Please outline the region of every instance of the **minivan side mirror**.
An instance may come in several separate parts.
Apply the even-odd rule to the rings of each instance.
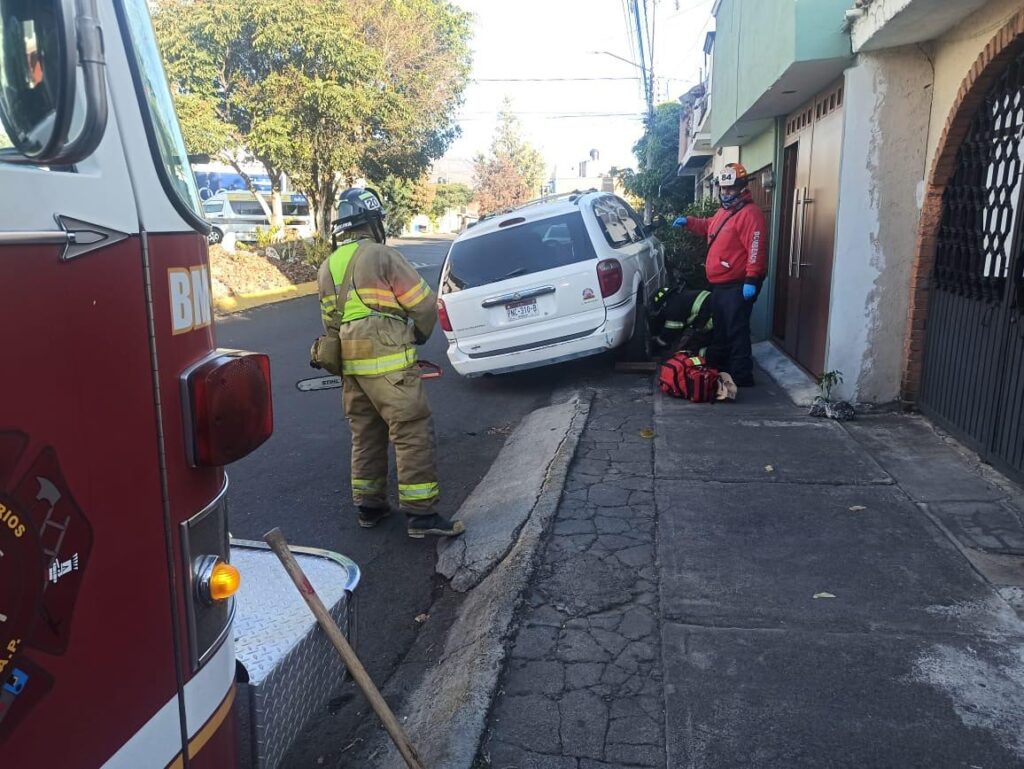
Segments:
[[[14,148],[0,152],[0,160],[39,165],[70,165],[87,157],[95,150],[103,136],[108,114],[102,39],[95,0],[0,0],[0,120]],[[69,137],[73,120],[79,65],[82,71],[86,110],[77,137]]]

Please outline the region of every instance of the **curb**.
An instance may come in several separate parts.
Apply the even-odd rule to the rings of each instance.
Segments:
[[[452,590],[464,593],[479,585],[512,550],[522,529],[535,509],[539,495],[547,486],[553,462],[557,459],[578,412],[578,395],[572,390],[563,402],[538,409],[526,415],[508,439],[487,473],[463,502],[453,519],[464,521],[468,530],[457,539],[439,541],[436,571],[448,579]]]
[[[214,300],[214,309],[221,314],[230,314],[248,310],[268,304],[315,294],[318,290],[316,281],[310,281],[304,283],[266,290],[223,297]]]
[[[572,460],[589,415],[593,393],[587,392],[574,395],[575,410],[562,440],[549,464],[532,509],[504,557],[486,577],[465,594],[445,639],[439,661],[428,668],[402,708],[402,721],[425,766],[435,769],[470,769],[476,757],[486,725],[487,718],[507,654],[506,644],[511,636],[517,610],[534,571],[536,558],[546,531],[557,510]],[[389,743],[380,761],[373,764],[378,769],[403,769],[406,763]],[[528,416],[516,431],[529,424]]]

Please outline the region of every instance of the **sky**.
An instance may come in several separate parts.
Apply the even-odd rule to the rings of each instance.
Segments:
[[[622,0],[453,0],[458,5],[474,14],[472,49],[474,53],[472,77],[460,115],[462,134],[446,155],[448,162],[469,159],[488,148],[495,128],[497,112],[506,96],[510,97],[528,140],[541,151],[550,168],[553,164],[565,168],[585,159],[591,149],[600,150],[602,161],[621,168],[636,164],[630,148],[643,132],[642,117],[646,109],[638,67],[594,51],[606,51],[634,61]],[[658,89],[657,102],[675,100],[698,82],[704,62],[703,41],[714,22],[710,15],[714,0],[652,0],[657,9],[654,66]],[[554,78],[623,78],[578,82]]]

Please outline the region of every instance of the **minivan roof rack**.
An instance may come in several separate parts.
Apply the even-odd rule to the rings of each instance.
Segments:
[[[556,201],[561,199],[568,198],[570,202],[577,204],[580,197],[586,194],[599,191],[592,187],[584,190],[577,189],[572,191],[553,194],[537,198],[518,205],[499,210],[480,217],[477,223],[514,212],[528,207]]]

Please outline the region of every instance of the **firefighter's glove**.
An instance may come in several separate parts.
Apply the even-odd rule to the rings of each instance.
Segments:
[[[684,216],[680,216],[673,221],[672,228],[681,228],[687,226],[688,217]]]
[[[745,301],[751,301],[755,299],[757,295],[757,289],[756,285],[749,283],[745,283],[742,288],[743,296]]]
[[[428,337],[422,334],[419,330],[414,328],[414,343],[418,346],[422,345],[426,343],[428,339]]]

